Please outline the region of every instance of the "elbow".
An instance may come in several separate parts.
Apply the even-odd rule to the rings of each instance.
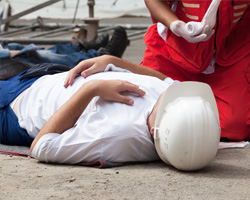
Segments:
[[[46,146],[42,145],[44,146],[41,146],[37,145],[32,148],[34,149],[30,148],[31,150],[31,155],[37,160],[41,162],[48,162],[46,158],[46,148],[47,150]]]
[[[35,141],[35,139],[30,148],[31,151],[31,155],[37,160],[41,162],[47,162],[45,163],[51,162],[55,162],[55,154],[54,150],[55,150],[53,147],[57,137],[60,135],[58,134],[47,134],[42,137],[37,141]]]

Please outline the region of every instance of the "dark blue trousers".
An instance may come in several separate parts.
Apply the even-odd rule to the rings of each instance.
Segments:
[[[18,119],[13,111],[9,105],[16,97],[35,82],[39,77],[32,78],[28,79],[24,79],[20,80],[20,79],[26,71],[25,71],[20,74],[6,81],[0,81],[0,143],[5,144],[11,145],[26,146],[30,146],[33,140],[27,133],[26,130],[23,129],[19,126]]]

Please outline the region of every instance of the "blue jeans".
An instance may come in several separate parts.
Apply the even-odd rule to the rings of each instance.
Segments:
[[[64,65],[72,68],[82,61],[91,58],[96,57],[101,55],[97,51],[93,49],[87,50],[79,50],[78,46],[70,43],[66,44],[58,44],[46,50],[33,44],[28,45],[25,47],[20,44],[16,43],[11,43],[9,44],[3,41],[1,43],[3,49],[0,49],[0,80],[6,80],[14,76],[27,69],[28,69],[37,64],[47,63],[51,63]],[[19,53],[12,57],[11,58],[9,50],[19,50]]]
[[[77,65],[80,61],[91,58],[96,57],[101,55],[95,50],[93,49],[87,50],[82,50],[80,51],[77,45],[74,45],[70,43],[66,44],[58,44],[46,50],[33,44],[31,44],[25,47],[19,44],[15,43],[10,43],[12,44],[2,44],[2,45],[4,49],[0,51],[0,59],[3,58],[10,57],[9,53],[5,50],[20,50],[20,52],[11,58],[22,62],[32,64],[51,63],[55,63],[65,65],[72,68],[73,67]]]

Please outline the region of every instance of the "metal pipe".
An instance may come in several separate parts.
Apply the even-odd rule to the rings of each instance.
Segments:
[[[25,15],[40,9],[52,4],[56,3],[57,2],[62,0],[50,0],[46,2],[38,5],[26,10],[15,15],[13,15],[5,19],[1,20],[0,21],[0,25],[5,24],[9,22],[19,18]]]
[[[95,1],[93,0],[88,0],[88,3],[87,3],[89,7],[89,18],[88,18],[84,20],[85,24],[89,25],[88,26],[87,31],[87,35],[86,40],[89,41],[94,40],[97,36],[97,32],[99,23],[99,19],[95,19],[94,16],[94,9]]]
[[[8,31],[1,33],[0,32],[0,36],[11,34],[17,33],[23,31],[36,28],[38,27],[38,25],[34,25],[32,26],[20,28],[16,30]]]
[[[53,44],[68,43],[72,41],[72,40],[71,36],[70,38],[32,38],[26,37],[28,38],[24,37],[26,38],[1,38],[1,39],[10,43],[13,42],[24,44],[28,44],[32,43],[39,44],[45,44],[49,45]]]
[[[147,30],[146,28],[145,30],[137,31],[133,33],[128,33],[127,36],[130,37],[139,35],[144,34],[148,31]]]
[[[66,31],[67,30],[72,29],[76,26],[71,25],[73,26],[59,28],[54,30],[49,31],[37,34],[30,36],[29,37],[29,38],[33,38],[47,35],[55,33],[62,31]]]
[[[117,26],[121,26],[127,30],[141,30],[142,32],[142,33],[146,31],[144,30],[147,30],[149,26],[148,24],[100,24],[99,26],[98,33],[99,33],[111,30],[115,28]]]
[[[94,18],[94,9],[95,1],[93,0],[88,0],[87,6],[88,4],[89,8],[89,18]]]
[[[114,28],[116,26],[121,26],[128,30],[137,30],[146,29],[151,25],[149,24],[122,24],[106,23],[102,23],[98,25],[99,29],[98,32],[103,32],[103,28],[105,32],[106,27],[107,29]],[[72,23],[59,23],[57,24],[48,22],[47,24],[46,22],[46,27],[48,27],[52,29],[55,28],[59,27],[57,26],[63,27],[67,27],[72,25]],[[20,28],[30,26],[30,23],[20,22],[22,23],[15,23],[11,24],[10,28]]]

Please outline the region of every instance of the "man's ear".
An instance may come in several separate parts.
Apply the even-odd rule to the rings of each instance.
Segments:
[[[150,133],[154,139],[154,133],[155,127],[151,127],[150,132]]]

